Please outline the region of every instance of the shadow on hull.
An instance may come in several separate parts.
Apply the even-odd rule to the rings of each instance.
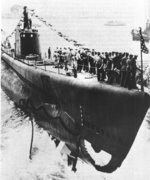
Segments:
[[[148,94],[133,90],[129,91],[123,88],[109,86],[111,85],[97,84],[93,85],[80,82],[78,80],[61,77],[60,75],[48,74],[44,72],[38,72],[38,70],[34,70],[26,67],[26,71],[32,76],[27,78],[21,73],[23,69],[19,72],[15,63],[10,65],[8,59],[3,56],[3,60],[8,64],[2,63],[2,87],[4,90],[13,100],[20,107],[28,114],[34,113],[36,123],[42,127],[58,140],[65,142],[66,146],[70,151],[69,157],[74,157],[73,168],[75,170],[76,161],[78,157],[91,164],[98,170],[104,172],[113,172],[116,168],[120,166],[130,149],[149,106],[150,106],[150,98]],[[111,159],[106,166],[102,166],[96,163],[85,145],[85,141],[89,142],[95,153],[100,153],[104,151],[111,155]],[[38,80],[38,86],[36,83]]]

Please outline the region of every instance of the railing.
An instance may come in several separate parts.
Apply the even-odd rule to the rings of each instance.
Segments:
[[[18,61],[29,66],[34,67],[36,68],[34,69],[38,69],[48,72],[58,74],[66,76],[74,76],[74,78],[77,78],[77,69],[68,65],[67,64],[67,69],[70,71],[67,71],[63,68],[65,68],[65,64],[63,63],[59,64],[61,63],[52,64],[51,62],[51,64],[46,62],[47,61],[41,61],[25,59],[20,59],[16,57],[14,57],[14,53],[11,53],[6,51],[2,49],[1,48],[2,52],[2,53],[6,53],[9,56],[13,58],[13,59]],[[97,71],[97,70],[96,66],[90,67],[91,66],[80,65],[83,66],[89,69],[89,70],[93,68],[95,72],[95,76],[97,76],[98,76]],[[58,70],[54,71],[56,70],[51,70],[51,69],[46,67],[50,66]],[[136,69],[140,72],[142,70],[139,68]],[[88,70],[89,74],[91,73]],[[107,72],[105,72],[106,74],[107,76]],[[94,77],[94,76],[90,76],[93,77]],[[137,84],[137,81],[136,82]]]
[[[55,64],[46,63],[45,61],[39,61],[39,62],[36,60],[22,59],[15,57],[14,58],[14,54],[3,50],[2,48],[1,51],[9,56],[15,60],[16,60],[26,65],[33,67],[35,67],[35,69],[38,69],[53,73],[63,75],[67,76],[66,75],[66,73],[62,73],[60,66],[60,65],[59,63]],[[57,71],[53,71],[49,69],[47,69],[47,66],[54,66],[59,70]],[[73,68],[68,67],[68,70],[73,70]]]

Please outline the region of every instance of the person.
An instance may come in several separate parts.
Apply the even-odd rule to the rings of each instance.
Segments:
[[[110,57],[109,58],[110,54],[106,54],[107,66],[106,70],[107,74],[107,79],[108,77],[107,82],[107,83],[112,84],[113,80],[113,76],[112,71],[113,67],[113,63]]]
[[[105,77],[104,64],[103,58],[100,57],[100,53],[98,51],[99,60],[98,58],[97,65],[97,77],[98,81],[104,81]]]
[[[67,52],[68,65],[71,65],[72,67],[73,63],[72,56],[73,58],[72,50],[69,46]]]
[[[73,64],[73,71],[72,69],[74,76],[74,78],[77,78],[77,70],[75,64]]]
[[[32,27],[32,21],[30,15],[28,13],[28,29],[31,29]]]
[[[59,63],[59,64],[62,69],[64,62],[64,57],[62,52],[62,48],[61,47],[58,51]]]
[[[90,70],[91,75],[92,74],[96,74],[96,72],[95,67],[96,69],[95,65],[94,54],[95,56],[95,51],[92,51],[92,52],[89,56]]]
[[[64,62],[65,70],[68,71],[68,62],[69,64],[68,52],[66,48],[65,47],[62,54],[63,56]]]
[[[86,73],[87,72],[89,71],[88,60],[87,51],[83,51],[82,55],[83,59],[83,69]]]
[[[49,46],[48,51],[48,59],[51,59],[51,50]]]
[[[132,89],[132,80],[133,76],[132,78],[131,67],[131,61],[133,56],[131,55],[130,54],[128,60],[127,58],[126,72],[125,83],[125,87],[129,88],[127,89]]]
[[[94,58],[95,66],[95,75],[97,73],[96,70],[97,64],[100,58],[98,54],[99,54],[99,52],[95,52]]]
[[[23,13],[24,17],[24,29],[26,29],[27,28],[28,30],[28,22],[29,20],[28,15],[27,6],[25,6],[24,9]]]
[[[24,6],[24,12],[23,10],[24,20],[24,29],[31,29],[32,27],[32,21],[30,17],[29,19],[28,9],[27,11],[27,6]]]
[[[23,13],[24,17],[23,15],[24,19],[24,29],[28,27],[28,16],[27,7],[25,5]]]
[[[82,68],[82,61],[80,53],[80,51],[79,49],[76,55],[77,65],[77,71],[80,72],[81,72]]]
[[[121,72],[120,73],[121,77],[120,82],[120,86],[125,87],[126,71],[127,69],[127,63],[128,53],[125,53],[125,54],[121,61]]]
[[[132,88],[134,89],[138,88],[136,86],[136,77],[135,79],[137,67],[136,65],[136,61],[138,56],[136,55],[132,58],[131,62],[131,66],[132,80]]]
[[[118,83],[119,85],[120,81],[120,75],[121,63],[122,55],[123,57],[122,53],[113,53],[114,55],[112,60],[113,62],[113,76],[116,81],[116,83]]]

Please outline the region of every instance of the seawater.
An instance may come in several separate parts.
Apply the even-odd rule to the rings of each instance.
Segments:
[[[51,16],[43,18],[46,22],[52,24],[57,31],[52,31],[49,27],[44,25],[44,24],[34,17],[33,18],[33,25],[39,24],[38,31],[39,29],[40,37],[41,50],[43,57],[47,52],[49,47],[51,47],[52,52],[56,50],[56,47],[62,48],[67,47],[76,48],[72,43],[68,42],[61,37],[57,36],[57,32],[61,32],[66,35],[71,39],[77,40],[79,43],[84,44],[84,46],[91,49],[95,49],[96,51],[105,52],[109,52],[113,51],[120,52],[127,52],[134,55],[138,55],[138,59],[137,61],[139,65],[141,59],[140,52],[140,41],[132,41],[131,30],[134,28],[132,19],[124,21],[125,26],[105,26],[105,24],[110,19],[97,17],[98,18],[87,17],[79,18],[73,17],[75,18],[62,17],[64,18],[58,17],[52,18]],[[5,33],[4,37],[8,35],[13,31],[17,24],[21,16],[16,19],[2,19],[2,28],[4,29]],[[143,60],[146,65],[150,64],[150,54],[143,54]],[[12,47],[14,44],[14,35],[10,39]],[[146,43],[146,45],[150,50],[150,43]],[[145,24],[146,26],[146,21]]]
[[[71,167],[67,167],[67,157],[60,154],[60,147],[56,148],[54,143],[51,140],[47,132],[40,128],[34,123],[34,136],[33,147],[32,160],[29,159],[29,152],[31,136],[31,123],[29,119],[19,107],[15,106],[14,102],[9,98],[3,90],[1,92],[1,151],[2,155],[0,160],[1,162],[1,179],[6,180],[24,180],[28,179],[39,180],[58,180],[62,179],[69,180],[92,180],[90,179],[99,180],[123,180],[127,179],[138,180],[148,179],[150,176],[150,158],[149,154],[150,150],[150,112],[148,112],[143,122],[133,145],[128,155],[124,161],[121,167],[117,169],[113,174],[109,174],[98,172],[92,167],[80,161],[77,164],[77,172],[75,173],[71,171]],[[56,29],[84,44],[88,47],[98,49],[101,51],[125,51],[133,52],[133,54],[139,54],[139,42],[133,42],[131,39],[130,29],[131,30],[132,25],[128,22],[126,26],[116,27],[112,27],[104,26],[104,21],[97,19],[75,19],[63,21],[60,19],[53,19],[49,18],[47,21],[55,25]],[[53,51],[57,47],[68,47],[73,46],[57,36],[56,32],[52,32],[46,27],[39,23],[42,26],[38,29],[41,35],[41,47],[43,55],[47,50],[50,45]],[[3,19],[2,24],[5,31],[5,35],[8,35],[15,27],[17,23],[17,19]],[[148,59],[148,55],[144,56],[145,60]],[[4,71],[1,73],[5,73],[5,69]]]

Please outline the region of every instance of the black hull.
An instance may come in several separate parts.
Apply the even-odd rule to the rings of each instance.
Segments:
[[[95,169],[105,172],[112,172],[118,167],[119,167],[129,151],[131,147],[149,106],[150,106],[150,98],[148,94],[140,92],[136,90],[129,90],[119,87],[114,87],[110,85],[95,83],[88,83],[85,81],[79,81],[78,79],[44,71],[31,67],[20,62],[3,53],[2,58],[17,75],[22,82],[21,86],[27,87],[27,89],[22,97],[19,96],[17,91],[15,92],[4,84],[1,85],[10,92],[11,90],[16,96],[17,102],[24,108],[32,111],[35,116],[36,122],[58,139],[64,141],[72,151],[76,151],[76,146],[80,137],[81,141],[81,147],[79,152],[79,156],[86,161],[89,162],[97,168]],[[94,160],[89,155],[84,147],[84,139],[91,143],[91,145],[95,152],[103,150],[112,155],[111,161],[105,166],[96,166]]]

